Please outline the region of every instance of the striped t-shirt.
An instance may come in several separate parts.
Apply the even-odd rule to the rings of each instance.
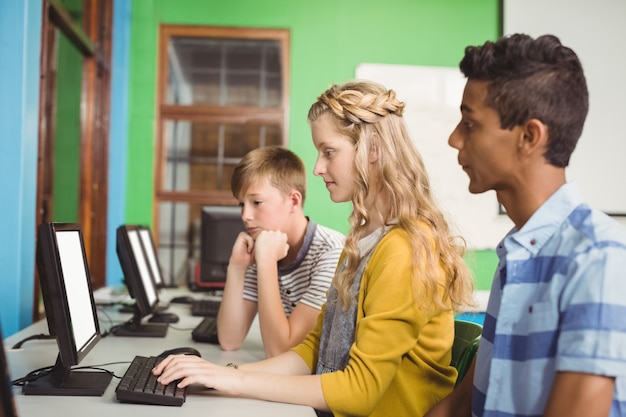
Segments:
[[[280,295],[285,313],[289,316],[297,304],[301,303],[320,310],[322,305],[326,300],[326,294],[331,284],[344,243],[345,238],[343,234],[334,230],[317,224],[309,219],[307,228],[302,246],[299,251],[296,259],[293,263],[278,270]],[[243,298],[258,303],[257,272],[256,263],[247,268],[244,284]]]
[[[576,372],[616,377],[611,416],[626,416],[626,232],[616,221],[584,204],[576,184],[569,183],[563,186],[540,207],[520,230],[513,229],[496,249],[500,260],[490,295],[476,365],[472,398],[472,415],[484,417],[542,416],[547,402],[556,373],[560,371]]]

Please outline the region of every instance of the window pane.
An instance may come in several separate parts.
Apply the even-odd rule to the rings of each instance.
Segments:
[[[206,122],[197,122],[170,120],[166,122],[164,135],[166,155],[166,162],[164,172],[162,189],[166,191],[229,191],[232,171],[246,153],[255,148],[271,145],[280,145],[282,141],[280,128],[276,125],[244,124],[225,124]]]
[[[167,284],[182,285],[192,276],[194,265],[199,257],[200,243],[200,220],[201,206],[184,203],[163,202],[159,203],[158,251],[159,261]]]
[[[282,77],[280,61],[280,44],[278,40],[259,39],[255,40],[245,39],[210,38],[175,36],[170,38],[168,53],[169,60],[168,67],[169,75],[167,93],[167,104],[184,105],[205,104],[223,106],[251,106],[265,108],[279,108],[282,104]]]

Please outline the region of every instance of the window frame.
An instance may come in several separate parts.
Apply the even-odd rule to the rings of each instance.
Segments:
[[[167,156],[164,147],[165,124],[169,121],[197,121],[234,124],[259,123],[279,125],[282,135],[282,145],[287,146],[289,114],[289,91],[290,33],[288,29],[276,29],[206,26],[194,26],[161,24],[159,30],[159,50],[157,108],[157,127],[155,149],[154,192],[154,220],[158,219],[158,206],[161,201],[184,202],[195,204],[214,204],[223,205],[236,203],[229,191],[168,191],[163,188],[162,180]],[[282,83],[282,105],[278,108],[262,108],[245,106],[175,105],[166,104],[166,96],[168,75],[168,46],[170,38],[175,36],[235,39],[266,39],[280,41]]]
[[[153,236],[158,249],[159,247],[160,204],[165,203],[181,203],[190,205],[236,205],[237,202],[229,190],[200,190],[174,191],[165,189],[164,174],[167,166],[166,127],[168,122],[206,122],[220,124],[269,124],[277,126],[280,132],[282,146],[287,146],[289,129],[290,41],[290,31],[286,29],[276,29],[233,27],[177,25],[161,24],[159,30],[157,79],[156,125],[154,155]],[[199,37],[249,40],[271,40],[279,42],[281,77],[281,106],[276,108],[266,108],[246,106],[220,106],[204,104],[184,105],[166,104],[167,96],[169,69],[168,47],[171,37],[184,37]]]

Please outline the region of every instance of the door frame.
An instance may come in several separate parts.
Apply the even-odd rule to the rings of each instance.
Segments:
[[[106,280],[106,256],[108,184],[108,168],[111,60],[112,38],[112,2],[105,0],[82,0],[82,25],[77,24],[60,0],[43,0],[42,26],[41,31],[39,122],[38,145],[36,212],[36,224],[52,221],[53,198],[55,114],[56,100],[56,74],[55,70],[57,29],[72,43],[83,56],[80,115],[80,146],[78,216],[77,222],[81,225],[93,288],[104,287]],[[33,320],[41,319],[40,286],[37,271],[35,267]]]

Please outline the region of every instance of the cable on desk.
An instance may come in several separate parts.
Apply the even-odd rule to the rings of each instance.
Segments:
[[[51,373],[54,369],[54,365],[48,366],[33,370],[24,376],[16,379],[11,382],[12,385],[17,386],[23,386],[30,382],[34,381],[47,375]],[[121,379],[121,377],[117,375],[112,371],[102,368],[104,366],[119,364],[126,364],[131,362],[125,361],[121,362],[113,362],[104,364],[96,365],[92,365],[72,367],[70,371],[89,369],[101,371],[109,374],[113,377],[117,379]]]
[[[12,385],[17,386],[21,386],[26,385],[26,383],[34,381],[51,373],[54,367],[53,364],[49,366],[43,367],[32,371],[20,378],[18,378],[12,381]]]
[[[131,320],[129,320],[122,323],[115,325],[112,326],[108,329],[101,333],[101,337],[103,338],[115,333],[118,329],[131,322]]]
[[[103,338],[115,333],[121,328],[122,328],[127,325],[132,325],[134,321],[134,317],[124,321],[120,323],[113,325],[107,329],[103,332],[101,332],[101,337]]]
[[[193,330],[194,327],[187,327],[175,326],[171,324],[168,326],[170,330],[181,331],[187,332],[188,330],[189,332]]]
[[[40,333],[42,334],[32,335],[27,337],[18,342],[11,347],[11,349],[19,349],[26,342],[32,340],[40,340],[55,339],[55,337],[48,334],[46,334]]]
[[[106,311],[102,306],[98,306],[97,311],[99,313],[101,313],[105,316],[108,323],[110,325],[114,322]]]
[[[99,367],[103,365],[86,365],[88,366],[73,367],[72,366],[71,371],[88,369],[100,371],[104,373],[110,374],[110,375],[115,378],[120,379],[122,378],[118,376],[112,371]]]

